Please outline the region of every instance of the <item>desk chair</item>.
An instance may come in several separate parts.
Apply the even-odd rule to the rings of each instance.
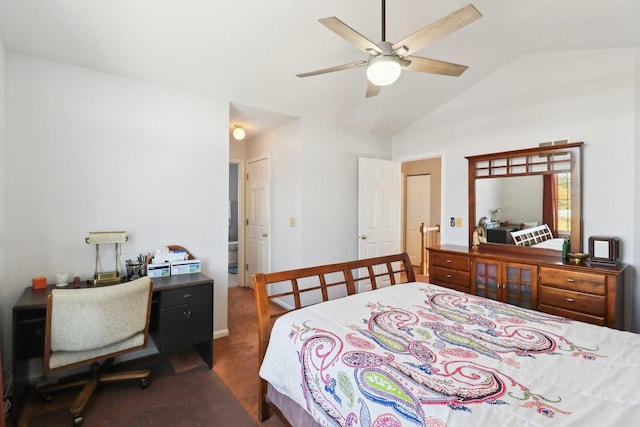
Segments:
[[[50,400],[49,392],[73,387],[84,386],[70,408],[76,426],[83,423],[82,413],[93,391],[99,383],[139,378],[142,389],[149,385],[150,370],[142,370],[127,372],[104,373],[113,363],[114,357],[145,348],[148,337],[152,290],[151,281],[147,276],[130,282],[97,288],[67,289],[54,289],[48,297],[47,308],[43,373],[46,375],[68,369],[87,365],[91,365],[91,378],[83,380],[49,385],[37,389],[38,393],[44,401]]]

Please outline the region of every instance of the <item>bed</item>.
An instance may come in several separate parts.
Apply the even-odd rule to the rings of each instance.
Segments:
[[[640,417],[640,393],[636,384],[640,375],[640,335],[587,324],[539,312],[524,309],[415,280],[408,255],[397,255],[253,276],[259,316],[260,408],[262,420],[268,419],[273,409],[286,423],[296,426],[335,425],[372,427],[393,426],[511,426],[626,425]],[[288,299],[283,308],[272,301]]]

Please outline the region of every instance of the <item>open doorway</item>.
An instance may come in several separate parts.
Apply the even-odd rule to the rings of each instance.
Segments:
[[[421,263],[426,262],[426,252],[422,246],[421,223],[428,227],[435,227],[440,225],[442,216],[442,158],[439,156],[430,158],[402,162],[401,167],[403,182],[403,248],[410,256],[412,264],[416,267],[422,267]]]
[[[228,286],[244,286],[244,270],[242,267],[244,264],[244,227],[241,226],[244,216],[244,207],[243,200],[244,190],[243,186],[244,166],[244,161],[231,159],[229,162],[229,190],[228,213]]]

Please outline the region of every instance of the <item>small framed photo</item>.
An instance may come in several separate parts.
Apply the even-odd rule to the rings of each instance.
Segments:
[[[619,239],[615,237],[599,236],[590,236],[588,242],[589,251],[588,249],[589,261],[592,263],[598,264],[613,265],[617,264],[617,260],[619,255]]]

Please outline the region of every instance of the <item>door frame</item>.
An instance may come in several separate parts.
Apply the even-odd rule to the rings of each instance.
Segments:
[[[435,151],[437,152],[425,153],[408,156],[402,156],[392,160],[402,163],[436,158],[440,158],[440,180],[441,178],[440,187],[440,215],[439,220],[441,225],[440,230],[440,243],[446,241],[447,226],[445,228],[446,198],[446,153],[443,151]],[[406,248],[406,243],[404,238],[407,224],[405,220],[406,214],[406,210],[405,203],[402,203],[401,225],[402,229],[402,241],[401,239],[402,248]],[[406,191],[405,180],[406,177],[403,172],[402,177],[402,196],[404,200]]]
[[[431,173],[424,173],[412,175],[406,175],[402,173],[404,186],[403,195],[404,214],[402,225],[403,223],[403,246],[411,258],[411,253],[409,249],[410,240],[407,238],[414,233],[416,233],[418,238],[417,247],[419,254],[417,255],[421,258],[424,248],[420,248],[421,244],[420,241],[421,239],[419,227],[417,227],[413,230],[409,229],[408,224],[409,208],[414,206],[414,204],[410,204],[408,194],[409,184],[412,179],[425,179],[427,182],[427,195],[428,209],[423,218],[428,218],[428,221],[422,221],[422,223],[431,224],[430,217],[431,191]],[[420,266],[420,259],[418,259],[418,264],[414,263],[414,259],[412,259],[412,266]],[[425,202],[423,198],[421,202]]]

